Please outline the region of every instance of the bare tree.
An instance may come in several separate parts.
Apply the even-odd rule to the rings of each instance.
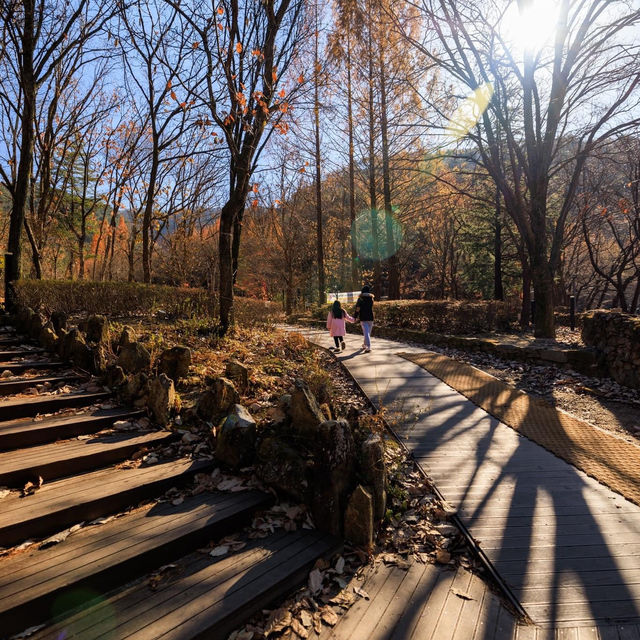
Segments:
[[[27,206],[33,158],[38,91],[64,60],[80,47],[85,49],[83,63],[88,65],[95,57],[86,47],[88,41],[100,31],[113,12],[113,4],[109,2],[94,3],[87,0],[77,0],[73,2],[37,2],[33,0],[3,0],[0,4],[0,16],[5,28],[5,54],[3,59],[16,81],[3,87],[0,98],[4,103],[16,105],[5,109],[13,110],[20,137],[19,147],[19,158],[13,180],[7,180],[8,176],[2,176],[11,186],[12,205],[8,245],[8,251],[13,253],[7,275],[8,279],[17,280],[21,274],[22,234]],[[12,291],[9,289],[7,302],[10,307],[14,303]]]
[[[637,125],[639,121],[640,44],[637,38],[640,10],[624,0],[560,0],[556,20],[549,16],[553,29],[549,44],[525,48],[520,57],[517,52],[518,43],[504,31],[504,16],[510,3],[505,0],[478,2],[474,0],[418,0],[412,3],[422,24],[422,39],[405,32],[406,39],[421,52],[427,63],[437,65],[458,92],[473,93],[477,118],[454,124],[466,144],[473,143],[475,152],[466,154],[483,165],[500,191],[507,211],[524,240],[530,263],[536,303],[535,334],[550,337],[554,335],[553,281],[560,262],[566,223],[579,185],[581,172],[587,158],[599,145]],[[523,11],[532,3],[521,0],[517,4]],[[502,136],[506,141],[506,147],[498,142]]]

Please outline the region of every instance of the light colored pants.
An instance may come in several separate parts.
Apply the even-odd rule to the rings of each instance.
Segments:
[[[373,325],[373,321],[361,321],[361,324],[363,332],[364,340],[364,344],[366,348],[370,348],[370,338]]]

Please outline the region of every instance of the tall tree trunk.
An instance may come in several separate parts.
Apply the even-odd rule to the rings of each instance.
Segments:
[[[322,196],[321,166],[320,129],[319,110],[320,112],[319,97],[319,70],[320,66],[319,53],[318,9],[316,2],[315,9],[315,35],[314,58],[314,112],[315,156],[315,196],[317,237],[316,239],[318,281],[318,305],[324,305],[326,296],[325,289],[324,255],[323,240],[323,219]]]
[[[233,322],[233,259],[232,255],[233,235],[233,225],[239,205],[237,194],[231,193],[230,197],[221,210],[220,221],[219,254],[219,309],[220,333],[224,336]]]
[[[28,220],[25,217],[24,224],[25,229],[32,251],[32,260],[33,266],[35,273],[37,279],[42,279],[42,272],[41,255],[35,238]]]
[[[382,154],[383,192],[385,216],[387,265],[389,282],[388,298],[394,300],[399,298],[399,275],[394,234],[392,211],[390,166],[388,136],[387,101],[386,96],[386,79],[383,53],[381,47],[380,54],[380,114]]]
[[[351,290],[354,291],[359,287],[360,276],[359,271],[359,262],[356,243],[355,232],[356,209],[355,196],[355,163],[354,140],[353,106],[352,101],[352,72],[351,49],[351,35],[347,33],[347,112],[348,128],[349,150],[349,215],[351,234]]]
[[[504,300],[504,293],[502,271],[502,220],[501,197],[499,189],[496,187],[495,196],[494,231],[494,294],[493,296],[495,300]]]
[[[36,79],[34,75],[34,53],[36,37],[34,31],[34,0],[24,0],[22,4],[24,13],[24,26],[22,42],[22,60],[20,81],[23,92],[23,105],[21,117],[21,137],[20,154],[13,197],[8,238],[8,251],[13,254],[6,276],[8,281],[18,280],[21,276],[22,241],[22,231],[26,214],[27,200],[31,175],[34,144],[34,131],[36,92]],[[10,309],[16,304],[15,293],[11,287],[6,292],[5,308]]]
[[[151,227],[157,177],[159,166],[156,136],[154,133],[154,148],[145,205],[143,216],[142,229],[142,243],[143,280],[146,284],[151,282]]]
[[[233,224],[232,255],[232,262],[233,284],[234,286],[236,284],[239,266],[239,254],[242,230],[242,223],[244,211],[244,207],[241,211],[236,214]]]
[[[379,243],[378,220],[376,186],[374,134],[375,134],[374,93],[374,78],[372,37],[371,30],[372,26],[370,17],[368,40],[368,74],[369,90],[368,97],[369,119],[369,192],[372,241],[372,256],[374,272],[374,293],[378,300],[381,296],[381,269],[379,257]]]

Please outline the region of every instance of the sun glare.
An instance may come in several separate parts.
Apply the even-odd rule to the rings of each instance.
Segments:
[[[505,12],[501,23],[503,36],[513,49],[536,51],[548,45],[552,42],[557,22],[559,6],[559,0],[531,0],[522,3],[520,8],[518,2],[514,0]]]

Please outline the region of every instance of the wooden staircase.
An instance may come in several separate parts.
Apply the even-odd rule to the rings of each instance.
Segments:
[[[223,536],[240,531],[257,510],[269,507],[273,497],[257,491],[199,493],[176,502],[153,502],[168,489],[188,482],[196,473],[209,473],[215,465],[211,460],[180,458],[133,469],[121,464],[141,449],[169,443],[175,436],[169,429],[100,433],[118,421],[139,419],[143,412],[116,405],[108,390],[52,393],[46,390],[82,381],[82,374],[53,359],[32,358],[39,351],[10,330],[0,331],[0,435],[0,486],[18,489],[30,482],[43,485],[32,494],[22,496],[16,490],[0,500],[0,547],[8,547],[53,535],[77,524],[131,510],[99,526],[84,526],[53,546],[33,544],[25,550],[0,557],[0,639],[4,640],[30,627],[45,625],[30,638],[222,638],[254,613],[303,583],[318,557],[329,557],[341,548],[338,540],[312,530],[276,534],[248,544],[242,551],[219,558],[196,552],[197,548]],[[179,575],[156,590],[150,590],[146,573],[157,571],[171,562],[179,569]],[[41,395],[16,395],[35,385],[43,385]]]

